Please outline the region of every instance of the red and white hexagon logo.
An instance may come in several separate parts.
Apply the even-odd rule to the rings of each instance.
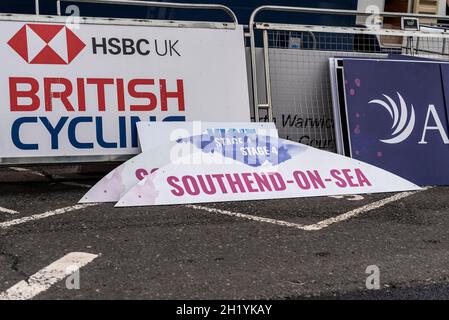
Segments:
[[[8,45],[24,59],[28,64],[41,64],[62,65],[69,64],[86,46],[70,29],[63,25],[37,24],[26,24],[8,41]]]

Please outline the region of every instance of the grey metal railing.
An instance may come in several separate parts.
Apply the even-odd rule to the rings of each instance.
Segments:
[[[273,121],[270,74],[268,66],[269,65],[268,46],[267,41],[268,37],[267,30],[271,27],[268,27],[271,24],[264,22],[256,22],[256,18],[260,13],[265,11],[289,13],[299,13],[322,14],[356,16],[363,16],[368,17],[374,14],[381,17],[395,17],[399,18],[406,17],[424,19],[444,20],[448,21],[449,17],[444,16],[421,14],[386,12],[361,12],[354,10],[325,9],[317,8],[293,7],[267,5],[256,8],[251,15],[249,25],[252,71],[253,93],[254,113],[256,121],[259,119],[259,110],[266,110],[267,112],[269,121]],[[265,73],[266,103],[259,103],[257,83],[256,49],[255,30],[258,25],[264,26],[265,23],[267,27],[263,30],[264,46],[264,59],[266,68]],[[282,25],[284,27],[295,25]],[[297,25],[301,25],[299,22]]]
[[[57,11],[57,15],[61,15],[61,2],[67,2],[100,4],[123,5],[137,6],[150,7],[171,8],[176,9],[186,9],[209,10],[216,10],[224,12],[228,16],[232,19],[232,23],[236,26],[238,25],[238,21],[237,17],[233,11],[228,7],[223,5],[217,4],[204,4],[182,3],[156,2],[147,1],[127,0],[57,0],[56,3]],[[35,0],[35,8],[36,16],[40,14],[39,0]]]

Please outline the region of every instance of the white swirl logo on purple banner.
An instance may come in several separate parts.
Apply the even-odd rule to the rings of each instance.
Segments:
[[[391,117],[393,122],[392,127],[392,138],[388,139],[380,140],[382,142],[388,144],[396,144],[400,143],[404,141],[410,136],[413,131],[415,124],[416,119],[415,112],[413,105],[410,105],[410,113],[408,107],[404,99],[401,94],[397,92],[400,107],[399,109],[398,105],[390,96],[383,94],[383,96],[386,100],[375,99],[370,101],[369,104],[376,104],[385,108],[388,112]]]

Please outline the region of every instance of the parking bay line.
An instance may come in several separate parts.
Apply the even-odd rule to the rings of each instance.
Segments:
[[[273,219],[228,211],[226,210],[219,209],[196,205],[185,205],[187,207],[208,212],[236,217],[254,221],[268,223],[281,226],[289,227],[307,231],[317,231],[330,226],[335,223],[342,222],[366,212],[376,209],[414,194],[421,191],[416,191],[417,192],[406,192],[400,193],[388,198],[369,204],[332,218],[324,220],[314,224],[308,225],[303,225],[280,220]],[[92,206],[96,206],[100,203],[90,203],[88,204],[80,204],[68,207],[58,209],[39,214],[0,223],[0,228],[6,228],[28,222],[38,220],[57,215],[86,208]],[[421,189],[422,191],[427,190],[431,187]]]
[[[273,219],[245,214],[219,209],[196,205],[186,205],[186,207],[198,210],[201,210],[212,213],[226,215],[249,220],[260,222],[268,223],[281,226],[293,228],[306,231],[318,231],[328,227],[333,224],[345,221],[358,216],[363,213],[377,209],[394,202],[408,197],[419,192],[430,189],[428,188],[424,188],[420,191],[398,193],[388,198],[383,199],[358,208],[332,218],[326,219],[317,223],[309,225],[304,225]]]
[[[34,175],[49,178],[43,173],[38,171],[34,171],[30,169],[17,167],[9,167],[11,170],[19,172],[25,172]],[[90,188],[93,186],[92,185],[75,182],[69,181],[62,181],[64,182],[59,182],[59,183],[70,186],[75,186],[85,188]],[[65,177],[60,175],[49,175],[54,179],[65,179]]]
[[[12,214],[16,214],[20,212],[13,210],[7,208],[1,207],[0,208],[0,212],[6,213],[12,215]]]
[[[43,173],[29,169],[25,168],[17,167],[9,167],[9,169],[10,169],[17,172],[25,172],[34,175],[44,177],[46,176]]]
[[[94,186],[87,184],[86,184],[75,182],[67,181],[69,182],[59,182],[64,185],[79,187],[84,188],[91,188]]]
[[[383,199],[366,205],[355,209],[343,214],[339,215],[338,216],[321,221],[315,224],[305,226],[303,229],[307,231],[317,231],[328,227],[333,224],[345,221],[355,217],[363,213],[371,211],[377,209],[394,202],[408,197],[421,191],[413,192],[404,192],[396,194],[388,198]]]
[[[186,205],[186,207],[198,210],[206,211],[212,213],[226,215],[235,217],[242,218],[259,222],[263,222],[277,225],[281,226],[297,228],[298,229],[302,229],[304,226],[297,224],[279,220],[261,217],[245,214],[233,212],[225,210],[196,205]]]
[[[78,271],[78,270],[94,260],[98,255],[80,252],[72,252],[42,269],[27,279],[19,282],[15,285],[0,294],[0,300],[28,300],[49,289],[51,286]]]
[[[22,224],[27,222],[34,221],[42,219],[53,216],[64,214],[64,213],[71,212],[87,208],[88,207],[100,205],[97,203],[89,203],[87,204],[79,204],[54,210],[45,212],[43,213],[12,220],[0,223],[0,228],[7,228],[16,225]]]

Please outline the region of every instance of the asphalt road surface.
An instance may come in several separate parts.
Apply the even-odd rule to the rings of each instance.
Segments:
[[[113,204],[77,205],[77,201],[101,176],[76,167],[64,168],[3,168],[0,173],[0,298],[11,299],[281,299],[449,299],[449,189],[440,186],[415,193],[382,194],[337,198],[326,197],[318,198],[211,204],[195,206],[174,206],[114,209]],[[379,271],[379,289],[367,290],[367,269]]]

